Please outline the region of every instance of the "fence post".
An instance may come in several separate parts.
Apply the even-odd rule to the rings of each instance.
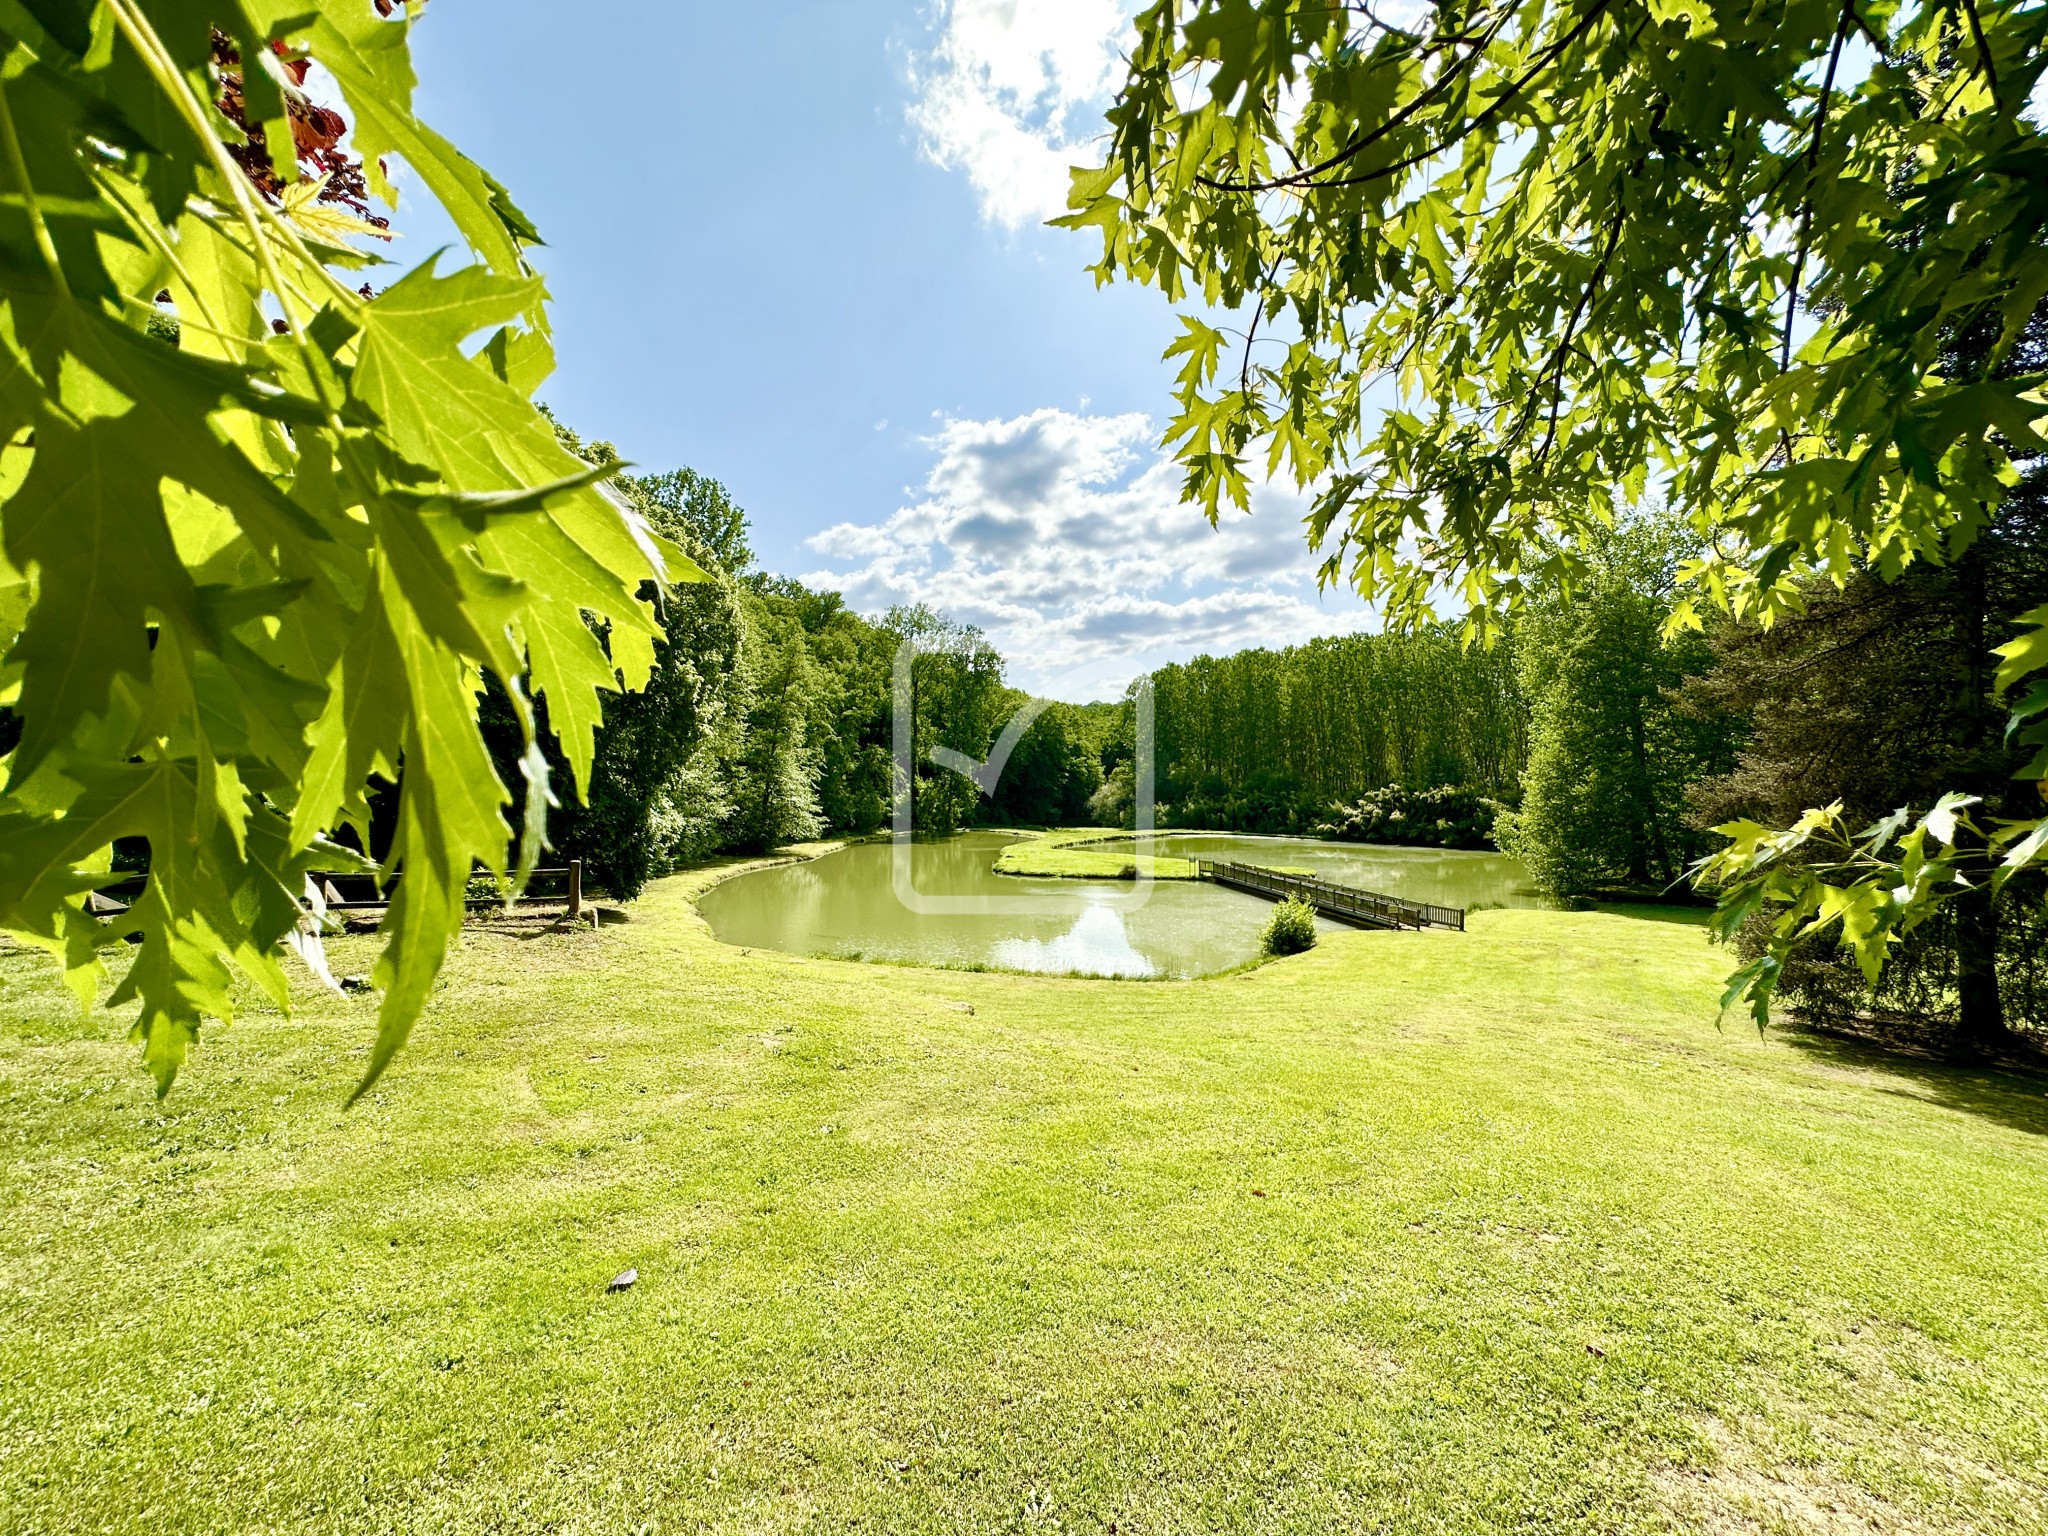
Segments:
[[[582,859],[570,859],[568,870],[568,914],[571,919],[580,918],[583,909],[582,888],[583,865]]]

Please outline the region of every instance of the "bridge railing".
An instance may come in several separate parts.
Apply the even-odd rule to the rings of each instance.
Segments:
[[[1355,916],[1372,922],[1410,928],[1439,927],[1464,930],[1465,910],[1416,901],[1342,885],[1313,876],[1290,875],[1255,865],[1199,859],[1195,861],[1198,878],[1215,880],[1266,894],[1301,897],[1324,911]]]

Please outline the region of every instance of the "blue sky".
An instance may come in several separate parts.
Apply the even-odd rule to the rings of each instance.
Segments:
[[[1175,326],[1163,300],[1131,287],[1095,289],[1092,238],[1043,228],[1073,162],[1099,134],[1124,16],[1120,0],[757,0],[749,5],[588,0],[571,10],[530,0],[437,0],[414,29],[422,114],[501,178],[544,233],[561,368],[540,393],[565,419],[650,469],[685,464],[722,479],[750,513],[764,565],[840,587],[864,611],[921,598],[989,630],[1018,684],[1073,698],[1114,695],[1134,672],[1163,661],[1361,627],[1356,597],[1315,594],[1296,498],[1280,487],[1218,533],[1177,502],[1177,478],[1155,452],[1170,377],[1159,357]],[[407,207],[397,259],[417,262],[445,237],[432,220]]]

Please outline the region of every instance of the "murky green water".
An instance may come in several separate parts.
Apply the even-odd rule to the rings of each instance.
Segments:
[[[973,831],[940,843],[856,845],[816,860],[737,876],[709,890],[698,905],[718,938],[728,943],[797,953],[1027,971],[1133,977],[1186,977],[1224,970],[1253,956],[1271,907],[1264,899],[1206,884],[1022,879],[994,875],[990,865],[1010,834]],[[1313,868],[1330,878],[1416,899],[1454,905],[1538,905],[1519,866],[1502,855],[1356,847],[1298,840],[1181,835],[1161,838],[1159,852]]]

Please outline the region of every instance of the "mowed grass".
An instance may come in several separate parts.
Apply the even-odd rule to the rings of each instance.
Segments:
[[[1018,840],[1002,848],[994,861],[994,871],[1005,875],[1048,878],[1133,879],[1142,875],[1154,879],[1191,880],[1197,877],[1193,858],[1137,853],[1137,843],[1130,832],[1096,829],[1059,829],[1046,832],[1018,832]],[[1314,875],[1308,867],[1267,862],[1262,866],[1282,873]]]
[[[1309,954],[1212,981],[1142,985],[871,967],[720,947],[694,914],[695,875],[666,882],[602,932],[470,933],[412,1046],[363,1105],[340,1111],[373,1025],[369,1000],[314,1002],[291,1020],[257,1012],[210,1036],[161,1106],[107,1015],[80,1022],[35,956],[0,956],[0,1529],[10,1532],[1634,1532],[2040,1532],[2048,1512],[2048,1105],[2039,1079],[1900,1062],[1712,1022],[1725,958],[1691,925],[1630,913],[1475,913],[1469,933],[1338,933]]]

